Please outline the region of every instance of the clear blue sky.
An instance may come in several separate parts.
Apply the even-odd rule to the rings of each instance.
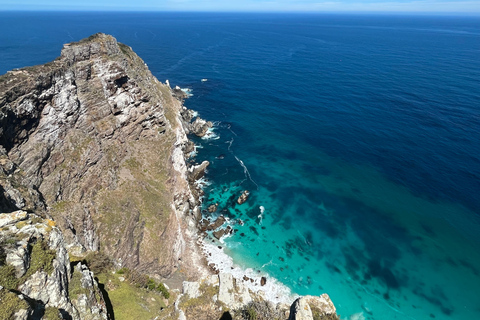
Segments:
[[[462,0],[458,1],[452,0],[42,0],[0,0],[0,10],[82,10],[135,11],[305,11],[310,12],[315,11],[322,12],[329,11],[370,12],[434,12],[451,13],[460,12],[480,14],[480,0]]]

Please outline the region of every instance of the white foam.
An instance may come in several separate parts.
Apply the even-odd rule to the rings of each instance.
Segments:
[[[257,184],[251,177],[249,172],[247,168],[241,159],[234,155],[235,158],[240,164],[243,168],[246,179],[248,179],[257,186],[257,190],[259,188]]]
[[[365,315],[364,317],[363,312],[361,312],[353,314],[348,317],[348,320],[365,320]]]
[[[211,185],[211,182],[209,181],[204,177],[203,177],[199,179],[194,182],[196,186],[197,186],[201,188],[203,188],[207,186]]]
[[[230,141],[226,141],[225,143],[229,143],[228,150],[228,151],[232,151],[230,150],[232,145],[234,141],[233,137]]]
[[[233,259],[225,253],[223,247],[221,249],[214,243],[207,243],[203,240],[199,240],[199,244],[205,255],[209,264],[214,263],[217,269],[221,272],[230,273],[239,281],[243,281],[246,286],[252,291],[255,292],[264,291],[266,299],[275,303],[285,303],[289,304],[297,298],[297,295],[293,295],[290,289],[276,279],[263,272],[264,273],[256,271],[250,268],[244,269],[233,263]],[[262,276],[267,278],[266,284],[262,287],[260,283]],[[254,282],[243,280],[244,275],[254,280]]]
[[[206,140],[216,140],[220,139],[219,135],[214,132],[214,128],[212,127],[213,128],[209,128],[206,133],[201,139]]]
[[[182,91],[188,96],[186,97],[190,97],[193,96],[193,92],[192,94],[193,90],[190,88],[181,88],[181,92]]]
[[[266,209],[262,206],[259,206],[260,212],[260,213],[257,217],[259,220],[259,225],[262,225],[263,218],[263,214],[265,210]]]

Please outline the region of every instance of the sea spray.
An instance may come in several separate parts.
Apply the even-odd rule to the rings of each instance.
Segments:
[[[244,284],[253,292],[258,293],[263,290],[266,300],[276,303],[283,303],[290,304],[299,296],[293,295],[290,289],[268,274],[249,268],[243,269],[239,266],[233,263],[233,259],[225,253],[223,247],[219,248],[219,246],[212,243],[208,243],[204,240],[199,240],[199,243],[209,264],[213,263],[220,272],[230,273],[239,281],[244,281]],[[266,284],[262,287],[260,281],[263,276],[267,279]],[[243,280],[244,275],[254,282]]]

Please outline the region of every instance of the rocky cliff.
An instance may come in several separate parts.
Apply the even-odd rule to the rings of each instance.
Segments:
[[[184,130],[180,123],[181,103],[172,96],[170,88],[153,77],[144,62],[127,46],[119,43],[111,36],[98,34],[79,42],[65,45],[59,58],[48,64],[9,72],[0,78],[0,138],[1,146],[0,201],[3,212],[19,209],[34,212],[54,219],[67,240],[69,252],[80,257],[87,251],[102,251],[120,265],[165,277],[177,270],[186,250],[182,215],[195,208],[196,202],[188,191],[189,187],[186,180],[187,170],[183,155],[187,140]],[[170,214],[176,208],[179,214]]]
[[[246,279],[235,279],[229,274],[209,276],[198,245],[197,223],[201,218],[199,197],[202,192],[194,182],[204,175],[208,162],[192,165],[185,162],[194,146],[187,138],[187,132],[205,136],[212,124],[196,117],[181,104],[185,96],[181,90],[159,82],[150,72],[146,64],[127,46],[104,34],[97,34],[78,42],[64,45],[61,56],[48,64],[10,71],[0,79],[0,319],[61,319],[135,319],[207,319],[226,316],[225,311],[236,309],[227,315],[250,320],[253,312],[265,318],[317,319],[336,318],[335,309],[328,297],[302,298],[291,307],[269,304],[261,293],[251,291],[243,283]],[[160,282],[168,278],[180,288],[183,280],[183,292],[170,290]]]

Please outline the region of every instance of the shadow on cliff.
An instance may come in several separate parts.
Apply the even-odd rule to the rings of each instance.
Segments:
[[[0,212],[5,213],[9,213],[18,210],[18,208],[13,204],[11,200],[6,197],[6,191],[2,185],[0,185]]]
[[[115,319],[114,313],[113,306],[109,297],[108,293],[105,289],[105,286],[102,282],[101,284],[99,280],[96,276],[95,278],[96,282],[97,280],[98,286],[103,296],[107,310],[108,314],[108,319],[113,320]]]
[[[225,311],[219,320],[231,320],[233,319],[232,316],[229,311],[226,311],[226,313]]]

